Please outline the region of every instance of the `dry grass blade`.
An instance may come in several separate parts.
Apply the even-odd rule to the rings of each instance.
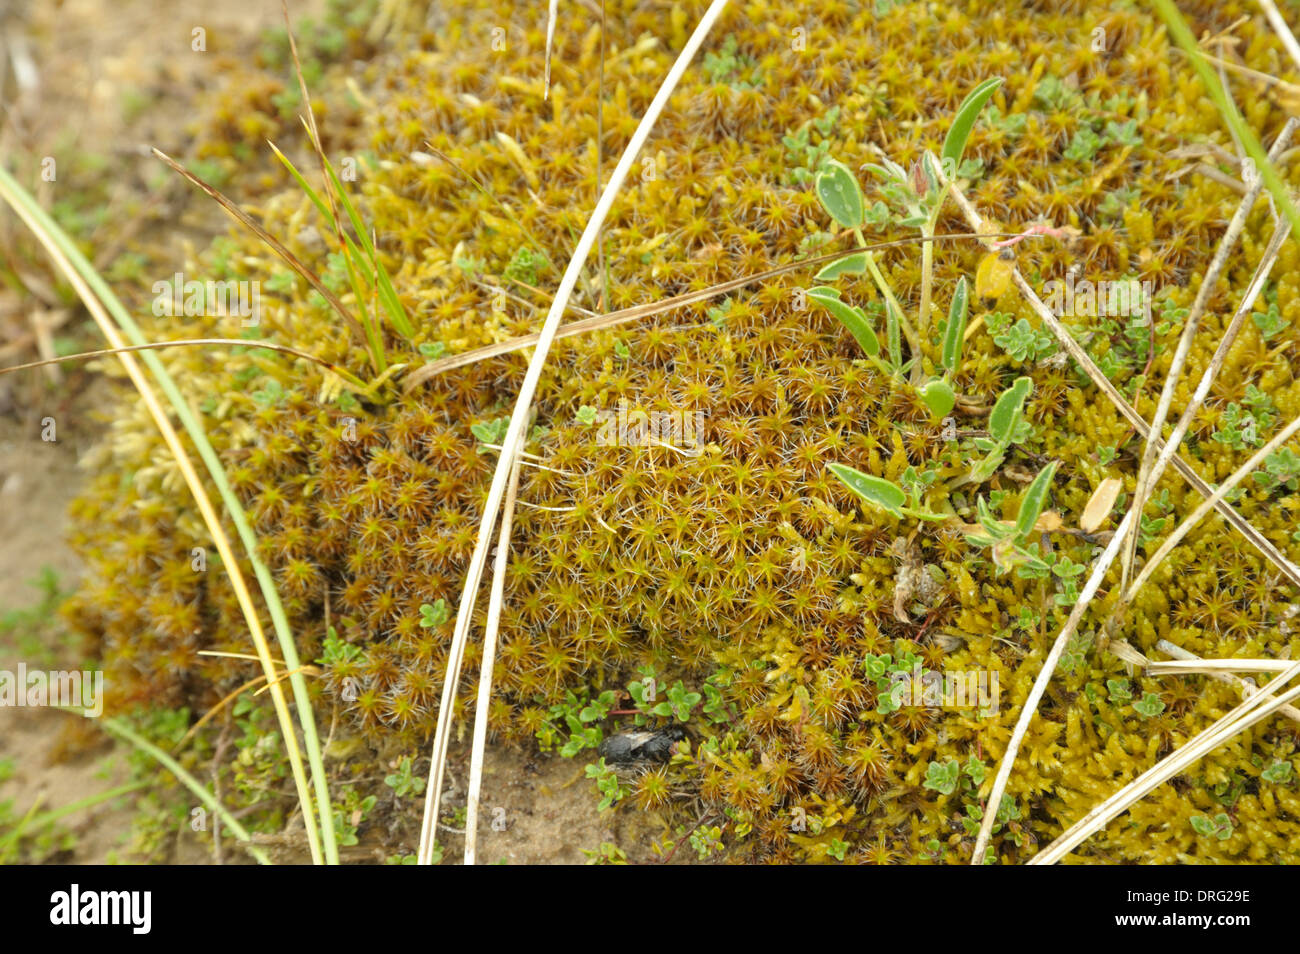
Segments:
[[[1233,685],[1246,696],[1259,690],[1253,681],[1246,681],[1230,673],[1211,669],[1204,674],[1210,678],[1223,683]],[[1182,663],[1201,662],[1201,658],[1166,639],[1161,639],[1157,644],[1156,648]],[[1300,709],[1286,704],[1279,709],[1279,713],[1300,724]],[[1164,664],[1147,662],[1148,667]],[[1278,660],[1277,662],[1289,665],[1287,661]]]
[[[988,844],[1006,786],[1021,744],[1042,697],[1070,638],[1076,630],[1118,552],[1128,526],[1134,519],[1135,511],[1130,510],[1103,552],[1096,562],[1085,586],[1053,645],[1025,701],[1009,742],[1002,756],[992,789],[985,804],[984,815],[972,857],[971,864],[983,864]]]
[[[864,247],[855,246],[832,253],[783,265],[758,273],[730,280],[708,288],[681,294],[665,299],[575,321],[561,326],[554,334],[557,339],[596,331],[664,313],[724,295],[737,289],[796,271],[814,268],[849,256],[861,254]],[[406,394],[442,373],[483,360],[535,346],[540,339],[540,333],[533,333],[430,362],[408,373],[403,380],[403,390]],[[935,241],[967,241],[1008,237],[1016,233],[994,233],[979,236],[960,233],[938,235],[921,238],[915,237],[872,244],[864,248],[869,251]],[[577,310],[576,306],[566,305],[566,309]]]
[[[502,446],[519,449],[533,397],[562,316],[598,232],[646,139],[689,63],[727,5],[727,0],[713,0],[685,45],[634,132],[582,234],[579,244],[565,271],[541,331],[536,350],[524,378]],[[484,508],[476,545],[468,566],[448,660],[433,749],[420,844],[416,860],[421,864],[431,864],[443,776],[457,685],[478,587],[485,566],[487,551],[513,463],[512,456],[503,454],[498,462]]]
[[[1028,862],[1032,865],[1053,864],[1060,860],[1087,838],[1163,782],[1183,772],[1202,757],[1242,732],[1280,710],[1293,700],[1300,697],[1300,685],[1279,696],[1277,690],[1300,674],[1300,663],[1296,663],[1269,682],[1267,686],[1248,697],[1230,712],[1099,805]]]
[[[366,339],[364,331],[356,320],[334,294],[324,285],[322,281],[282,244],[232,201],[209,184],[192,173],[178,162],[156,148],[152,148],[153,154],[207,194],[238,222],[250,230],[293,270],[307,281],[330,305],[344,320],[360,342],[364,343]]]
[[[1159,480],[1173,452],[1173,446],[1182,439],[1209,392],[1212,383],[1223,365],[1245,319],[1262,289],[1290,228],[1289,222],[1279,222],[1236,312],[1203,374],[1168,443],[1161,450],[1152,475],[1152,487]],[[1195,525],[1214,507],[1229,506],[1224,497],[1236,486],[1265,461],[1266,457],[1288,440],[1300,425],[1298,419],[1269,442],[1213,492],[1162,544],[1158,551],[1147,560],[1135,580],[1121,583],[1122,596],[1112,609],[1105,626],[1106,632],[1113,637],[1124,618],[1128,608],[1142,587],[1159,565]],[[1279,554],[1290,569],[1290,577],[1300,576],[1300,570]],[[1142,512],[1135,499],[1133,507]]]
[[[1258,0],[1260,6],[1263,10],[1270,24],[1295,64],[1300,68],[1300,43],[1298,43],[1294,34],[1272,0]]]
[[[1233,216],[1210,263],[1186,320],[1162,388],[1155,415],[1151,423],[1138,473],[1133,505],[1142,513],[1149,496],[1163,472],[1164,467],[1155,464],[1156,438],[1161,436],[1177,385],[1180,379],[1207,304],[1230,255],[1245,228],[1246,220],[1263,190],[1263,177],[1256,175]],[[1198,404],[1194,398],[1185,410],[1179,423],[1161,455],[1161,460],[1167,462],[1180,444]],[[1130,538],[1125,544],[1122,559],[1122,586],[1127,589],[1138,544],[1139,528],[1135,525]],[[1270,150],[1270,160],[1275,160],[1286,147],[1295,127],[1295,119],[1289,119]],[[1213,376],[1208,370],[1202,378],[1203,393],[1199,388],[1197,394],[1207,393]],[[1271,268],[1271,259],[1265,258]]]
[[[1000,801],[1020,744],[1067,640],[1078,624],[1102,577],[1115,557],[1129,527],[1135,520],[1135,511],[1130,509],[1096,566],[1084,592],[1075,606],[1040,673],[1018,719],[1012,738],[1004,755],[988,800],[971,864],[982,864]],[[1141,433],[1149,433],[1149,428],[1041,300],[1025,280],[1019,269],[1014,267],[1012,277],[1017,288],[1075,361]],[[1300,572],[1260,533],[1221,500],[1213,505],[1263,552],[1290,578],[1300,581]],[[972,229],[979,234],[984,226],[983,220],[958,186],[951,184],[952,193]],[[1213,492],[1179,456],[1173,456],[1177,468],[1206,498],[1211,497]]]
[[[235,554],[206,488],[167,413],[135,358],[130,353],[120,353],[119,359],[159,430],[181,474],[210,533],[246,621],[266,680],[274,680],[276,670],[259,616]],[[13,209],[46,249],[86,306],[102,333],[116,351],[125,352],[128,346],[97,295],[39,221],[20,203],[7,196]],[[282,688],[277,683],[272,691],[272,698],[289,760],[306,826],[312,858],[317,864],[322,861],[321,846],[297,735]],[[0,185],[8,186],[7,176],[0,176]]]
[[[549,91],[551,71],[551,63],[557,14],[558,0],[549,0],[545,47],[544,90],[544,100],[549,98]]]
[[[1265,463],[1266,459],[1300,430],[1300,417],[1297,417],[1284,429],[1262,447],[1215,489],[1214,493],[1203,501],[1162,543],[1158,550],[1144,565],[1137,577],[1125,592],[1122,602],[1115,609],[1117,615],[1135,599],[1137,593],[1159,566],[1197,524],[1234,488]]]
[[[306,359],[333,373],[338,374],[357,386],[365,386],[342,367],[304,351],[288,346],[252,339],[204,338],[200,339],[181,339],[82,352],[8,367],[0,368],[0,375],[69,361],[88,360],[100,357],[176,347],[217,346],[234,346],[270,350]]]
[[[1012,273],[1013,282],[1029,304],[1069,355],[1143,438],[1150,433],[1150,426],[1132,407],[1025,280],[1019,268],[1015,267]],[[1266,558],[1295,585],[1300,586],[1300,572],[1278,549],[1275,544],[1241,517],[1232,507],[1220,500],[1215,509]],[[1180,455],[1175,454],[1170,460],[1173,467],[1203,497],[1211,497],[1213,490]],[[980,234],[984,224],[982,218],[961,190],[953,185],[953,195],[973,231]],[[1158,449],[1165,445],[1160,440]]]
[[[1156,661],[1149,664],[1146,671],[1151,675],[1168,675],[1205,674],[1213,671],[1224,672],[1284,672],[1294,664],[1288,661],[1268,659],[1200,659],[1195,661]]]
[[[470,774],[468,784],[464,864],[470,866],[475,865],[479,806],[493,676],[510,545],[510,539],[520,470],[522,447],[517,447],[513,456],[514,460],[503,508],[485,631],[473,730]]]

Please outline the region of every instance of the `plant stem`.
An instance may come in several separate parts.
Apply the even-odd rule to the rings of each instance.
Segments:
[[[916,360],[913,370],[913,376],[919,375],[918,369],[920,365],[919,359],[921,354],[919,338],[914,328],[908,320],[893,291],[877,265],[872,254],[869,250],[866,254],[866,259],[868,270],[887,302],[888,306],[892,306],[900,322],[903,333]]]

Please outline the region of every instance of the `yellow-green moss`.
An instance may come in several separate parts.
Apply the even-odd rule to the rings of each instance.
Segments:
[[[719,329],[701,307],[556,344],[537,395],[540,467],[524,468],[495,679],[492,732],[526,745],[564,688],[620,688],[639,663],[694,686],[722,666],[734,722],[714,728],[720,742],[635,783],[637,805],[666,812],[665,780],[718,818],[737,858],[827,860],[952,862],[970,859],[962,796],[923,787],[930,762],[996,760],[1065,613],[1046,584],[1001,574],[952,528],[913,527],[868,510],[823,470],[829,459],[888,476],[950,452],[911,391],[855,364],[855,342],[820,311],[798,309],[799,273],[742,291]],[[612,309],[653,301],[794,259],[805,240],[829,228],[781,138],[839,106],[828,152],[856,168],[874,143],[903,165],[940,143],[953,107],[985,76],[1006,77],[966,150],[986,170],[968,191],[984,214],[1017,229],[1040,218],[1081,230],[1074,243],[1030,240],[1017,253],[1036,286],[1078,264],[1090,280],[1137,277],[1183,308],[1238,197],[1168,156],[1180,144],[1227,140],[1212,106],[1148,14],[1076,4],[901,6],[881,17],[833,0],[810,7],[755,1],[730,10],[710,48],[730,35],[761,78],[753,88],[692,68],[654,132],[640,168],[616,203],[603,237]],[[326,620],[363,654],[322,672],[318,695],[378,757],[424,750],[435,719],[451,626],[420,627],[419,605],[458,597],[496,453],[480,453],[469,428],[507,413],[526,364],[519,354],[473,363],[385,405],[320,404],[318,369],[275,356],[182,350],[165,358],[201,410],[274,568],[304,660],[318,656]],[[499,277],[535,235],[549,258],[536,283],[552,288],[594,201],[598,28],[577,16],[559,23],[550,100],[542,99],[542,19],[510,3],[453,8],[406,50],[373,57],[361,80],[369,138],[333,145],[331,156],[375,154],[358,183],[397,288],[424,342],[456,352],[534,329],[543,315],[470,280],[456,255]],[[92,463],[99,475],[76,509],[76,542],[93,571],[72,616],[100,639],[114,704],[208,705],[252,675],[252,667],[198,650],[248,651],[242,618],[219,565],[193,573],[190,549],[207,543],[174,468],[136,399],[127,397]],[[1001,859],[1020,860],[1237,701],[1232,688],[1191,677],[1134,679],[1084,639],[1038,709],[1008,787],[1020,819],[996,840]],[[1085,844],[1075,857],[1108,861],[1294,861],[1300,818],[1294,785],[1259,781],[1260,770],[1294,755],[1295,726],[1278,721],[1238,737]],[[1278,655],[1300,648],[1283,623],[1288,596],[1263,560],[1215,517],[1189,536],[1141,594],[1124,634],[1142,650],[1165,637],[1203,656]],[[1060,459],[1051,505],[1070,529],[1102,478],[1121,476],[1130,495],[1141,445],[1111,406],[1070,367],[1015,362],[982,331],[970,339],[957,389],[987,405],[1016,372],[1035,378],[1027,413],[1037,432],[989,485],[962,493],[1020,492],[1015,476]],[[1281,314],[1294,325],[1266,345],[1248,322],[1184,454],[1207,481],[1220,480],[1246,457],[1209,438],[1221,409],[1255,381],[1286,420],[1300,410],[1291,361],[1300,333],[1294,242],[1275,266]],[[605,170],[619,153],[701,5],[610,7],[604,126]],[[916,652],[928,668],[997,671],[1002,703],[995,719],[966,710],[914,709],[880,716],[865,654]],[[706,449],[693,458],[659,447],[604,448],[575,416],[581,405],[612,409],[623,399],[636,409],[704,412]],[[264,296],[263,334],[365,373],[365,353],[299,283],[292,293]],[[1174,408],[1186,401],[1270,228],[1262,205],[1212,304]],[[290,190],[260,206],[268,228],[320,272],[327,252],[306,198]],[[947,583],[928,612],[901,623],[892,599],[900,552],[940,569]],[[1247,486],[1240,510],[1278,546],[1289,549],[1295,499]],[[1141,143],[1105,146],[1091,161],[1064,158],[1082,124],[1135,121]],[[1167,328],[1145,383],[1131,366],[1117,380],[1149,416],[1179,328]],[[238,235],[229,276],[266,281],[282,268],[253,237]],[[903,300],[919,299],[920,255],[907,247],[882,257]],[[937,249],[938,288],[974,272],[979,250],[967,242]],[[1235,833],[1225,841],[1198,835],[1187,819],[1218,811],[1215,788],[1233,801]],[[158,337],[239,332],[237,319],[157,321]],[[1196,28],[1221,29],[1251,7],[1184,3]],[[1246,117],[1265,139],[1281,128],[1283,110],[1252,91]],[[1254,21],[1240,28],[1254,59],[1276,62],[1277,43]],[[1174,475],[1161,481],[1171,517],[1195,507],[1195,494]],[[1123,680],[1134,700],[1155,692],[1165,709],[1145,718],[1106,681]],[[597,310],[601,284],[592,256],[575,303]],[[1081,537],[1055,534],[1051,545],[1085,564],[1095,551]],[[1086,343],[1096,357],[1136,346],[1100,332]],[[481,182],[493,199],[429,153],[426,142]],[[995,307],[1039,325],[1011,291]],[[1118,582],[1112,573],[1089,620],[1097,626]],[[421,362],[408,343],[389,341],[395,360]],[[475,689],[467,678],[456,704],[463,721]],[[846,298],[871,299],[866,282],[844,284]],[[514,161],[497,134],[518,142],[528,167]],[[211,253],[191,271],[223,278]],[[938,232],[965,229],[950,206]],[[1022,609],[1047,618],[1025,626]],[[346,679],[362,689],[345,703]]]

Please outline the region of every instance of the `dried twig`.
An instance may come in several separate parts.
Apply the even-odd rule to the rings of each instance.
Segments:
[[[1035,312],[1070,356],[1139,434],[1145,438],[1150,432],[1149,425],[1128,402],[1025,280],[1016,266],[1011,274],[1013,282]],[[1219,501],[1215,509],[1292,583],[1300,587],[1300,572],[1265,535],[1252,526],[1224,501]],[[1214,490],[1179,454],[1171,457],[1171,466],[1203,497],[1210,497]],[[972,229],[986,240],[986,245],[990,247],[994,244],[983,231],[984,221],[960,189],[954,186],[953,195]],[[1164,446],[1164,441],[1158,441],[1158,449]]]
[[[1166,377],[1146,442],[1137,480],[1132,506],[1142,513],[1150,493],[1158,482],[1169,459],[1176,451],[1199,405],[1196,397],[1187,406],[1157,462],[1155,438],[1160,437],[1178,383],[1196,335],[1202,316],[1220,275],[1245,226],[1247,217],[1258,199],[1264,184],[1263,176],[1256,175],[1247,184],[1249,188],[1229,224],[1210,263],[1186,320]],[[1139,538],[1140,524],[1135,524],[1123,551],[1121,580],[1124,587],[1128,586]],[[1297,123],[1289,118],[1270,150],[1270,160],[1275,159],[1286,147]],[[1197,393],[1202,401],[1221,363],[1217,367],[1213,363],[1203,376]],[[1265,276],[1274,259],[1266,257],[1260,268]],[[1261,283],[1251,283],[1257,291]],[[1222,342],[1219,350],[1226,355]],[[1244,305],[1238,315],[1248,310]]]
[[[1300,685],[1278,696],[1279,689],[1300,674],[1300,663],[1295,663],[1257,692],[1250,695],[1227,714],[1099,805],[1028,862],[1032,865],[1051,864],[1057,862],[1093,833],[1102,829],[1107,823],[1166,780],[1180,774],[1202,757],[1242,732],[1280,710],[1293,700],[1300,698]]]

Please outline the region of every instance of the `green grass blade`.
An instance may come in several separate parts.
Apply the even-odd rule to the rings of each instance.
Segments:
[[[340,230],[346,246],[342,252],[350,286],[356,299],[367,341],[377,361],[381,375],[387,368],[387,362],[382,340],[382,335],[372,318],[370,310],[365,303],[370,289],[374,284],[373,277],[365,258],[352,239]]]
[[[236,837],[245,842],[250,853],[262,864],[271,864],[270,860],[262,849],[252,845],[251,835],[215,797],[173,758],[132,730],[121,719],[104,719],[102,724],[107,731],[121,738],[157,761],[167,769],[210,810],[217,815]]]
[[[26,831],[37,831],[79,811],[150,786],[150,782],[146,780],[129,783],[79,799],[71,803],[38,815],[34,814],[35,807],[10,831],[0,837],[0,863],[9,863],[9,852]]]
[[[1188,55],[1195,70],[1225,122],[1252,160],[1279,208],[1291,224],[1293,233],[1300,235],[1300,214],[1292,202],[1287,187],[1253,133],[1239,114],[1214,71],[1202,56],[1194,36],[1175,4],[1169,0],[1153,0],[1156,10],[1164,20],[1173,39]]]
[[[368,258],[374,267],[366,269],[368,283],[377,286],[379,297],[397,332],[409,340],[414,337],[414,331],[389,276],[379,260],[358,213],[343,190],[342,184],[326,158],[325,167],[336,187],[341,203],[362,243],[366,253],[364,258],[339,227],[337,220],[320,196],[286,156],[272,143],[271,148],[322,216],[351,245],[350,252],[358,264]],[[359,304],[365,296],[358,294]],[[367,334],[370,339],[370,330],[367,326]],[[372,338],[369,343],[374,347],[374,342]]]
[[[414,337],[414,331],[371,239],[370,234],[327,157],[321,156],[324,166],[332,182],[341,203],[370,261],[380,298],[395,330],[409,341]]]
[[[156,354],[146,350],[141,356],[194,444],[235,526],[271,617],[296,704],[315,789],[323,851],[327,863],[338,864],[338,856],[328,784],[308,689],[285,612],[270,572],[259,556],[257,541],[243,508],[233,490],[217,455],[186,399]],[[136,344],[148,344],[138,326],[107,285],[67,235],[13,178],[0,165],[0,193],[39,226],[106,308],[122,332]]]
[[[335,226],[336,220],[318,194],[291,162],[278,148],[274,143],[268,143],[277,157],[290,173],[324,219]]]

